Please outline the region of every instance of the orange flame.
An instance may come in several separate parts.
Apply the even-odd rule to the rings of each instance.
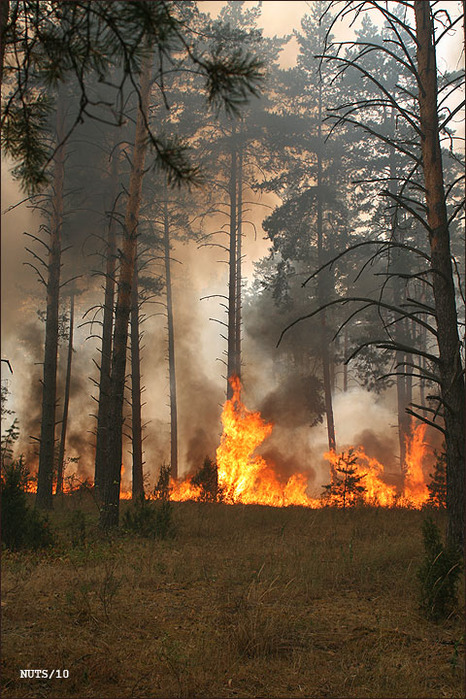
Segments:
[[[406,444],[405,467],[404,491],[403,496],[407,503],[420,508],[429,499],[429,494],[422,467],[427,451],[427,444],[425,441],[426,424],[420,423],[415,429],[412,425],[412,436],[406,436],[405,442]]]
[[[233,390],[233,397],[225,402],[222,414],[223,433],[220,444],[216,452],[219,485],[222,490],[225,501],[234,503],[271,505],[276,506],[299,505],[313,506],[314,502],[306,493],[307,479],[304,474],[295,474],[283,482],[263,457],[253,453],[272,432],[273,425],[263,420],[260,413],[248,410],[241,401],[241,384],[238,377],[233,377],[229,380]]]
[[[219,492],[227,503],[257,504],[283,507],[293,505],[320,508],[327,504],[340,504],[337,496],[329,500],[310,497],[307,492],[308,480],[305,472],[299,472],[284,480],[263,457],[255,453],[258,448],[272,432],[274,426],[261,417],[260,412],[248,410],[241,400],[241,383],[237,376],[229,379],[233,390],[233,397],[225,402],[221,416],[223,432],[216,454]],[[426,425],[420,424],[412,429],[411,434],[406,440],[406,458],[403,491],[398,492],[396,487],[385,482],[383,465],[365,453],[363,446],[352,448],[354,474],[361,477],[360,483],[365,487],[359,498],[366,504],[384,507],[402,506],[420,508],[427,502],[429,495],[423,472],[423,464],[427,449],[425,439]],[[182,480],[170,480],[170,498],[176,501],[203,500],[202,486],[192,483],[192,475]],[[122,466],[121,499],[131,499],[130,484],[124,478],[124,466]],[[342,455],[332,451],[324,454],[324,458],[336,468],[341,463]],[[77,487],[70,482],[64,486],[64,492],[73,492]],[[37,483],[31,483],[28,490],[35,492]],[[350,496],[344,501],[348,504],[357,500]]]

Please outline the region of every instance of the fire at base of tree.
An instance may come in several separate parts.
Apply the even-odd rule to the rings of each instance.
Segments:
[[[7,562],[6,611],[9,651],[5,692],[13,696],[171,696],[460,696],[458,667],[461,558],[464,542],[464,202],[464,2],[325,0],[292,3],[107,0],[0,2],[0,45],[2,180],[2,429],[1,455],[2,541]],[[25,668],[70,662],[66,684],[35,686],[33,677],[18,676],[18,657]],[[47,656],[53,639],[61,648]]]

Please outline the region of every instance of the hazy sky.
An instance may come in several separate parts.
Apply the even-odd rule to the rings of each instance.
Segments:
[[[277,35],[281,36],[292,33],[294,29],[299,30],[302,17],[308,12],[313,3],[312,0],[264,0],[262,4],[262,12],[258,24],[263,27],[265,36]],[[462,56],[462,32],[460,28],[453,40],[449,37],[442,45],[440,53],[449,63],[451,68],[457,68]],[[201,9],[215,17],[226,3],[224,0],[204,0],[198,4]],[[297,53],[297,45],[293,39],[283,52],[282,65],[287,68],[295,62]],[[447,9],[451,16],[456,16],[462,12],[462,3],[458,0],[446,0],[438,5]],[[348,22],[344,22],[339,29],[335,27],[335,33],[338,38],[347,38],[349,33]],[[245,6],[257,6],[257,2],[247,0]],[[371,12],[371,17],[375,23],[377,20],[377,12]]]

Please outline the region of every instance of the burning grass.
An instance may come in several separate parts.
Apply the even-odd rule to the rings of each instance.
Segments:
[[[233,503],[269,505],[279,507],[294,505],[318,508],[331,504],[345,507],[356,502],[355,493],[347,492],[347,486],[351,479],[360,482],[358,500],[367,505],[389,507],[398,505],[420,509],[428,502],[429,494],[423,469],[428,445],[425,440],[426,424],[413,422],[411,434],[407,438],[402,491],[386,482],[384,466],[366,454],[362,447],[352,447],[346,452],[339,454],[333,451],[324,454],[332,473],[332,480],[326,498],[311,497],[307,491],[309,472],[296,472],[284,480],[268,462],[256,451],[273,431],[273,425],[264,420],[259,412],[250,411],[241,400],[241,381],[233,376],[230,380],[233,391],[233,397],[225,402],[221,416],[223,432],[216,454],[218,473],[218,488],[225,502]],[[170,481],[171,496],[173,500],[181,501],[202,499],[200,486],[189,476],[181,481]],[[346,468],[350,459],[351,469]]]
[[[56,548],[45,554],[3,553],[3,693],[5,697],[428,697],[463,697],[463,670],[459,656],[463,628],[460,614],[438,625],[424,620],[418,609],[416,571],[422,558],[421,511],[372,508],[279,508],[211,503],[173,503],[178,534],[171,540],[143,540],[122,534],[103,540],[96,530],[97,515],[87,493],[65,496],[54,513],[52,523],[60,531]],[[19,668],[57,668],[70,670],[69,680],[19,679]],[[76,539],[73,522],[84,518],[86,535]]]

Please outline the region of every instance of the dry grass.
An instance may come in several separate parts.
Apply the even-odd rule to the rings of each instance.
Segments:
[[[188,697],[463,697],[462,615],[437,625],[423,619],[418,610],[416,572],[422,555],[421,530],[422,513],[413,511],[280,509],[191,503],[174,503],[178,534],[172,541],[151,541],[120,536],[105,541],[93,528],[96,517],[89,503],[68,501],[54,513],[55,525],[60,527],[60,542],[47,554],[3,553],[3,697]],[[65,680],[19,679],[19,668],[68,669],[71,677]],[[76,515],[71,525],[70,506],[86,511],[86,542],[76,546]]]

